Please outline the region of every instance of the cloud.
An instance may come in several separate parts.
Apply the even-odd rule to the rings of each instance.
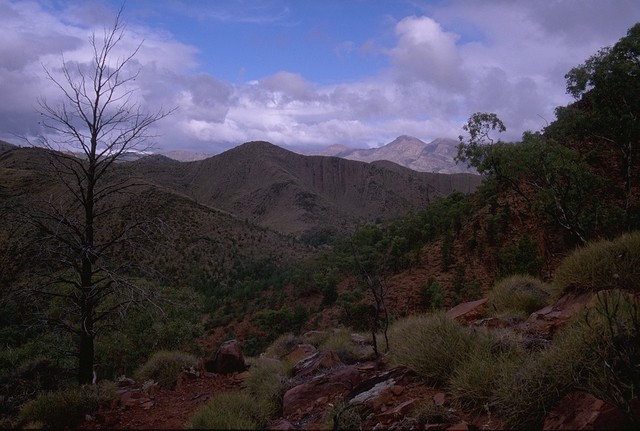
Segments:
[[[397,44],[388,52],[401,79],[425,81],[433,85],[439,85],[451,88],[458,88],[464,83],[463,75],[460,69],[461,61],[456,43],[459,36],[450,32],[445,32],[437,22],[427,16],[419,17],[412,16],[403,19],[396,26]]]
[[[134,86],[138,103],[150,112],[178,108],[170,117],[156,124],[159,148],[217,152],[250,140],[264,140],[298,149],[337,144],[376,146],[387,143],[402,134],[414,135],[426,141],[440,137],[456,137],[467,118],[476,111],[495,111],[508,126],[507,139],[518,139],[525,129],[537,130],[553,119],[553,108],[571,101],[564,91],[564,74],[603,46],[615,43],[640,16],[633,0],[584,0],[579,8],[572,2],[534,2],[522,0],[448,0],[440,2],[411,3],[421,5],[413,15],[384,18],[384,28],[371,26],[357,38],[331,32],[331,25],[325,28],[332,42],[335,63],[344,65],[359,58],[376,59],[367,75],[329,84],[316,83],[303,74],[282,68],[250,82],[228,83],[198,63],[208,47],[188,45],[166,30],[146,26],[140,17],[127,28],[127,34],[117,55],[132,52],[143,42],[132,65],[141,70]],[[103,27],[111,23],[115,11],[108,12],[98,3],[72,2],[63,10],[55,10],[50,3],[0,0],[0,91],[4,98],[0,108],[0,139],[15,141],[12,136],[38,134],[37,100],[40,96],[55,104],[61,95],[45,78],[42,64],[58,77],[61,59],[80,64],[92,56],[88,39],[92,31],[102,35]],[[296,2],[274,0],[246,9],[247,3],[239,0],[222,4],[209,2],[203,7],[180,1],[163,4],[183,19],[215,20],[226,25],[235,22],[282,26],[293,23]],[[309,28],[302,26],[297,34],[293,25],[290,33],[307,39]],[[290,58],[306,58],[317,53],[292,52]]]

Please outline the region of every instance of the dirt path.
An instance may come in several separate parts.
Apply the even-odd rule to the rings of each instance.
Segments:
[[[164,389],[159,389],[149,396],[132,389],[125,391],[114,405],[97,413],[93,421],[86,422],[78,428],[83,429],[184,429],[191,415],[210,400],[214,395],[222,392],[240,389],[242,379],[237,376],[212,375],[193,379],[182,384],[174,390]]]

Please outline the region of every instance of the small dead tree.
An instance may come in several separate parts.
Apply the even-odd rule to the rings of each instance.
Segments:
[[[78,379],[81,384],[91,383],[94,363],[94,341],[97,333],[106,327],[110,316],[129,304],[146,296],[146,292],[120,276],[122,265],[112,258],[125,244],[138,240],[137,236],[144,232],[147,221],[112,221],[127,206],[122,196],[140,183],[117,174],[117,162],[127,153],[144,151],[150,148],[153,136],[149,128],[174,110],[146,113],[134,98],[136,79],[140,71],[134,59],[142,44],[123,56],[118,55],[126,32],[120,8],[112,27],[106,28],[101,36],[91,35],[92,58],[86,63],[70,62],[62,58],[61,75],[45,67],[46,76],[61,93],[63,101],[54,105],[43,99],[39,103],[44,132],[40,139],[41,145],[49,149],[50,181],[56,180],[60,191],[58,195],[52,195],[40,211],[30,213],[29,220],[38,230],[44,252],[55,264],[53,278],[34,289],[35,293],[49,297],[61,304],[64,311],[47,319],[77,337]]]

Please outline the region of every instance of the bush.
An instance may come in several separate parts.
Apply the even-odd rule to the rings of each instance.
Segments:
[[[629,289],[637,292],[640,291],[640,232],[634,232],[622,236],[612,241],[605,240],[591,243],[584,247],[575,251],[564,259],[556,271],[554,282],[554,288],[558,297],[573,291],[578,292],[595,291],[611,289]]]
[[[40,426],[55,429],[74,428],[83,421],[86,415],[98,410],[101,404],[111,401],[115,396],[115,389],[113,385],[104,384],[94,387],[75,387],[60,391],[41,394],[37,398],[26,403],[22,408],[19,415],[19,421],[28,426]]]
[[[148,380],[154,380],[162,387],[172,388],[176,384],[177,378],[180,372],[186,369],[197,367],[198,361],[195,356],[187,353],[176,351],[160,351],[153,354],[149,360],[136,371],[134,376],[138,382],[144,382]]]
[[[549,304],[550,297],[549,288],[541,281],[528,275],[514,275],[498,282],[488,295],[488,305],[493,315],[495,316],[508,314],[526,318],[533,312],[542,308]]]
[[[215,396],[212,400],[199,410],[191,417],[188,427],[192,429],[217,429],[240,430],[263,429],[266,424],[262,419],[260,414],[256,414],[256,404],[254,398],[247,393],[243,392],[228,392]]]
[[[434,278],[431,276],[426,284],[421,285],[420,290],[420,295],[421,301],[423,306],[429,308],[433,310],[441,309],[444,305],[444,291],[441,284]]]
[[[395,365],[403,365],[410,368],[434,384],[445,384],[458,365],[467,359],[474,350],[479,348],[488,341],[483,337],[479,336],[457,322],[447,317],[442,312],[430,315],[414,316],[397,321],[389,330],[389,339],[392,356],[391,362]]]

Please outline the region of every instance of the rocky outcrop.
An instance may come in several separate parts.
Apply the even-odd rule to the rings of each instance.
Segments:
[[[237,373],[246,371],[247,367],[245,361],[242,350],[242,346],[240,342],[236,340],[231,340],[222,344],[216,353],[210,358],[204,361],[204,369],[208,372],[220,374],[226,374]]]
[[[543,429],[546,430],[564,430],[568,429],[583,430],[602,430],[631,429],[632,424],[628,416],[620,409],[610,405],[588,393],[580,391],[575,391],[568,394],[556,403],[545,419]],[[640,420],[640,402],[636,402],[634,412],[636,417]]]

